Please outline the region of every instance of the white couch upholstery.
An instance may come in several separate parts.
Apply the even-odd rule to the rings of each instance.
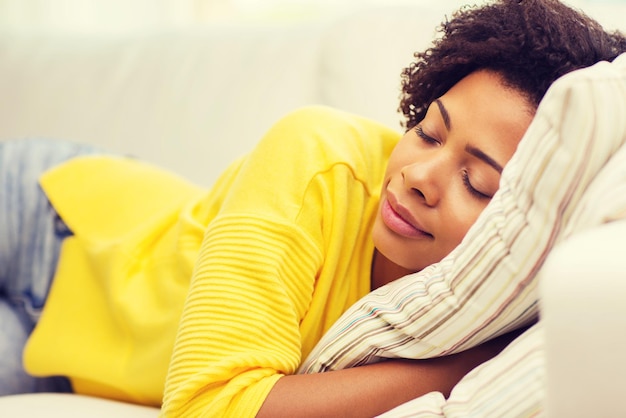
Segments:
[[[399,7],[365,12],[337,20],[273,26],[234,24],[191,29],[113,36],[53,34],[4,34],[0,39],[0,90],[6,99],[0,102],[0,140],[28,136],[56,137],[101,145],[109,150],[132,154],[170,168],[203,184],[210,184],[232,159],[249,150],[271,124],[290,110],[308,104],[325,104],[356,112],[398,126],[399,117],[396,113],[400,70],[411,61],[413,51],[423,48],[431,39],[443,13],[425,9]]]
[[[431,40],[436,25],[450,8],[405,6],[367,10],[321,22],[275,26],[236,24],[114,36],[55,34],[0,33],[0,129],[0,140],[28,137],[51,137],[94,143],[110,151],[131,154],[173,170],[201,184],[209,186],[230,161],[250,149],[272,123],[288,111],[307,104],[326,104],[362,114],[400,128],[396,111],[400,70],[411,61],[413,51],[424,48]],[[545,304],[548,371],[548,403],[555,416],[626,416],[615,389],[626,387],[626,369],[622,354],[626,348],[622,330],[626,329],[625,286],[616,286],[612,299],[600,291],[626,278],[626,259],[614,257],[605,274],[593,276],[594,286],[588,286],[588,279],[575,280],[577,274],[592,270],[609,250],[624,248],[626,226],[606,227],[561,248],[551,267],[554,279],[541,288]],[[156,416],[159,411],[73,395],[26,395],[0,398],[1,416]],[[624,15],[626,4],[588,10],[601,21],[615,22],[615,15]],[[594,300],[597,316],[577,310],[573,301],[581,297]],[[616,402],[604,414],[590,408],[609,396]],[[609,336],[597,363],[592,356],[600,346],[580,342],[601,340]],[[601,327],[588,326],[593,318],[603,318],[611,313],[612,321]],[[574,272],[570,260],[576,259]]]

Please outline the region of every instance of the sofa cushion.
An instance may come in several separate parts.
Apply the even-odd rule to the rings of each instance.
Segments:
[[[46,418],[70,418],[74,417],[107,418],[113,417],[120,418],[155,418],[159,416],[159,409],[96,398],[72,394],[39,393],[33,394],[15,395],[0,397],[0,409],[3,417]]]
[[[317,66],[320,25],[250,26],[242,24],[114,36],[72,34],[3,34],[0,38],[0,90],[8,100],[0,101],[0,140],[34,137],[56,138],[96,144],[108,151],[133,155],[173,170],[199,183],[209,185],[230,162],[251,149],[273,122],[297,107],[318,102]]]

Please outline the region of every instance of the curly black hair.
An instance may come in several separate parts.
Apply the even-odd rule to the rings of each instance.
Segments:
[[[416,60],[402,71],[402,90],[399,110],[406,118],[404,125],[408,130],[418,124],[424,117],[428,106],[464,77],[474,71],[483,69],[495,71],[502,76],[504,84],[522,93],[532,105],[537,106],[551,84],[560,76],[603,60],[611,61],[626,50],[626,39],[622,33],[605,31],[600,24],[583,13],[567,6],[557,0],[501,0],[478,7],[465,6],[452,15],[451,19],[442,23],[439,29],[442,35],[436,38],[431,48],[414,54]]]

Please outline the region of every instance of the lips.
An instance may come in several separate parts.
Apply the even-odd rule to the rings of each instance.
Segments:
[[[394,232],[402,236],[410,238],[419,238],[428,237],[432,238],[432,235],[423,230],[418,227],[412,217],[406,209],[396,203],[393,195],[389,195],[389,198],[384,200],[381,210],[382,219],[386,226]],[[391,205],[393,201],[395,208]]]

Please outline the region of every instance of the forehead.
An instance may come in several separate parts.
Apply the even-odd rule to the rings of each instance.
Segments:
[[[507,85],[502,77],[497,72],[486,70],[478,70],[468,75],[455,84],[443,95],[439,99],[449,111],[454,110],[459,112],[458,119],[466,113],[476,117],[482,116],[486,118],[493,118],[495,122],[501,121],[512,122],[524,113],[531,117],[534,115],[536,108],[526,97],[525,93]],[[511,118],[505,117],[511,114]]]
[[[444,122],[444,113],[447,113],[449,133],[461,139],[468,145],[495,153],[494,158],[507,163],[532,120],[535,108],[526,98],[524,94],[506,85],[498,74],[494,72],[481,70],[470,74],[461,80],[438,99],[442,106],[435,104],[429,108],[429,113],[441,114],[441,121]]]

